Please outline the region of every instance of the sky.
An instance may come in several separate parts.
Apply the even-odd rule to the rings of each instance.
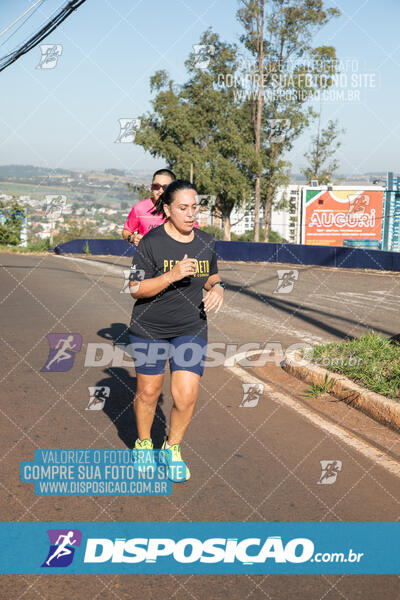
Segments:
[[[120,131],[119,118],[135,118],[151,109],[150,76],[160,69],[165,69],[176,82],[182,83],[186,77],[184,62],[204,31],[210,27],[226,41],[238,43],[242,30],[236,18],[238,0],[88,0],[42,43],[61,45],[61,53],[53,69],[38,68],[42,53],[39,46],[0,73],[0,164],[30,164],[52,168],[150,170],[165,166],[163,159],[155,159],[140,147],[130,143],[115,143]],[[325,5],[339,8],[342,14],[317,32],[313,41],[314,45],[334,45],[346,75],[340,88],[322,106],[322,124],[336,118],[345,132],[341,137],[342,145],[337,155],[342,173],[360,174],[367,172],[398,171],[400,130],[399,108],[400,76],[399,0],[325,0]],[[2,31],[32,4],[35,0],[0,0],[0,57],[4,56],[38,29],[56,9],[65,4],[65,0],[44,0],[29,16],[3,35]],[[304,154],[309,148],[315,125],[303,133],[287,157],[292,162],[292,172],[297,173],[305,164]]]

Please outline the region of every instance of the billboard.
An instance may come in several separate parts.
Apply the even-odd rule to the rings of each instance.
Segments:
[[[303,243],[310,245],[343,246],[343,239],[362,240],[381,240],[383,200],[384,188],[365,189],[337,187],[331,190],[311,188],[305,189],[303,195],[303,212],[302,216],[303,232]]]

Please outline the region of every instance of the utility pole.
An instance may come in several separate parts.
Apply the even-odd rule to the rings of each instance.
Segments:
[[[54,219],[50,219],[50,238],[49,243],[51,248],[53,246],[54,232],[54,227],[55,223]]]

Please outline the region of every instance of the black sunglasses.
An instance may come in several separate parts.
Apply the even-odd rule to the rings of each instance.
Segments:
[[[161,185],[163,184],[156,183],[152,183],[151,186],[151,190],[156,191],[160,190],[162,188],[164,192],[165,190],[169,184]]]

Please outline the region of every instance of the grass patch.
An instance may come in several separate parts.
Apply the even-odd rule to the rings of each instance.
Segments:
[[[49,249],[49,239],[45,239],[35,242],[28,242],[28,246],[4,245],[0,245],[0,252],[4,252],[9,253],[7,252],[18,253],[47,253]]]
[[[323,383],[321,384],[316,383],[309,386],[308,390],[302,394],[304,397],[311,398],[315,398],[323,394],[331,393],[332,389],[336,382],[334,379],[329,379],[329,375],[326,375]]]
[[[400,344],[392,343],[387,338],[373,332],[359,338],[314,346],[312,352],[305,352],[304,356],[320,366],[330,371],[342,374],[358,384],[372,391],[393,399],[400,400]]]

